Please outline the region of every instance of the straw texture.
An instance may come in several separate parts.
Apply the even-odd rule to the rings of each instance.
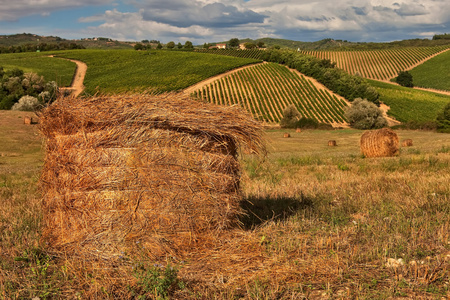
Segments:
[[[194,101],[177,94],[143,95],[98,96],[87,99],[60,99],[40,114],[40,130],[46,138],[46,155],[40,181],[43,193],[43,208],[44,214],[42,238],[50,250],[87,258],[116,259],[125,253],[130,254],[145,250],[146,254],[156,258],[177,254],[214,237],[235,226],[240,213],[239,202],[241,198],[239,183],[241,173],[237,158],[240,146],[253,153],[263,153],[262,128],[253,118],[236,107],[221,107]]]
[[[362,154],[366,157],[388,157],[397,155],[399,150],[399,140],[397,135],[392,129],[388,128],[383,128],[377,130],[369,131],[365,132],[361,137],[360,142],[360,146]]]

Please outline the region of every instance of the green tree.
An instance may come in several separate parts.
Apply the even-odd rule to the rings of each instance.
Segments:
[[[256,44],[251,42],[246,42],[248,43],[244,43],[244,47],[247,49],[252,49],[256,48]]]
[[[443,132],[450,133],[450,101],[444,108],[442,112],[438,114],[437,119],[436,117],[437,129],[439,132]]]
[[[172,41],[171,41],[167,43],[166,46],[168,49],[173,49],[175,47],[175,43]]]
[[[238,38],[233,38],[229,40],[228,44],[229,46],[234,48],[235,47],[239,47],[240,42]]]
[[[141,43],[137,43],[134,45],[134,49],[137,50],[143,50],[144,48],[144,47]]]
[[[280,121],[280,126],[284,128],[294,128],[296,125],[297,121],[299,121],[301,117],[301,115],[298,111],[295,105],[291,105],[287,107],[286,107],[283,112],[283,116],[281,120]]]
[[[184,47],[186,49],[193,49],[193,45],[192,42],[188,41],[186,41]]]
[[[357,98],[353,101],[351,106],[346,110],[345,115],[349,122],[351,126],[357,129],[373,129],[385,127],[388,125],[386,120],[383,116],[382,112],[374,103],[370,102],[366,99]]]
[[[179,42],[177,45],[178,50],[179,49],[182,49],[183,47],[181,43]]]
[[[258,43],[256,44],[258,48],[265,48],[265,43],[261,41],[258,41],[260,42],[256,42]]]
[[[159,42],[156,48],[159,50],[163,48],[162,44],[160,43]]]
[[[400,85],[406,87],[413,87],[413,78],[411,74],[407,71],[400,71],[397,78],[396,77],[396,82]]]

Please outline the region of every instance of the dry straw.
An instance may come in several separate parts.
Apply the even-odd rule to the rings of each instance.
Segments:
[[[148,255],[155,258],[177,254],[217,237],[224,231],[236,225],[241,197],[239,184],[241,171],[237,159],[238,151],[241,146],[253,153],[263,153],[262,126],[238,107],[221,107],[189,100],[178,94],[145,95],[98,96],[87,99],[60,99],[40,114],[40,130],[46,138],[46,154],[41,179],[44,215],[42,237],[50,251],[88,258],[116,259],[125,253],[130,254],[144,251]]]
[[[413,146],[413,142],[412,139],[406,139],[402,141],[402,147],[408,147]]]
[[[397,135],[392,129],[388,128],[384,128],[376,130],[370,131],[365,132],[361,137],[360,141],[360,145],[362,154],[366,157],[387,157],[394,156],[398,154],[399,146],[399,140]]]
[[[285,138],[289,138],[292,136],[288,133],[284,133],[283,137]]]
[[[333,146],[337,146],[337,144],[335,140],[329,140],[328,142],[328,146],[335,147]]]

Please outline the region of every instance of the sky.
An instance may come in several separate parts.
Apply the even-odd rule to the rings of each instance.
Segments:
[[[327,38],[346,40],[354,42],[386,42],[398,40],[421,38],[431,39],[434,34],[450,33],[450,0],[271,0],[86,0],[0,0],[0,36],[19,33],[31,33],[46,36],[57,36],[67,39],[76,39],[98,37],[106,37],[122,41],[160,40],[163,44],[171,41],[183,43],[189,41],[198,44],[226,41],[235,38],[241,39],[248,38],[255,39],[267,37],[303,41],[316,41]]]

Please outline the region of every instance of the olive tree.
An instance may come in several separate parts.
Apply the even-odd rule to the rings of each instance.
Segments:
[[[356,98],[352,103],[352,105],[346,110],[345,115],[349,122],[351,126],[357,129],[373,129],[385,127],[388,125],[386,120],[383,116],[382,112],[374,103],[370,102],[366,99]]]

